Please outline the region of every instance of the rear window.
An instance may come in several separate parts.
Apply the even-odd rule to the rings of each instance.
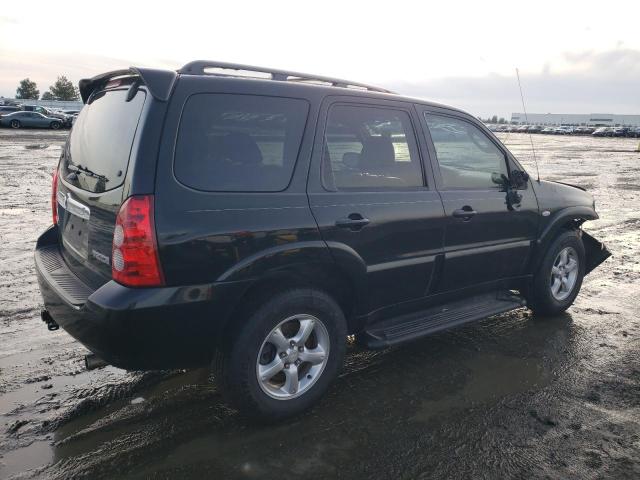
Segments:
[[[184,107],[176,146],[174,170],[178,180],[189,187],[206,191],[251,191],[260,192],[284,190],[289,184],[298,154],[308,112],[308,103],[303,100],[287,98],[246,95],[214,94],[198,94],[190,97]]]
[[[131,101],[125,102],[127,90],[113,90],[96,94],[92,102],[84,107],[75,122],[69,138],[69,147],[65,152],[62,175],[67,182],[84,190],[96,193],[107,191],[121,186],[124,181],[134,138],[146,96],[145,92],[140,90]]]

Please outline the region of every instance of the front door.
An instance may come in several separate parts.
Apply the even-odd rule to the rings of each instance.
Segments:
[[[490,288],[498,281],[523,275],[535,240],[538,226],[538,208],[534,193],[526,181],[514,187],[512,168],[508,165],[515,165],[502,145],[472,119],[452,113],[429,109],[421,112],[436,161],[434,167],[438,189],[441,195],[446,216],[444,273],[441,287],[443,291],[452,291],[463,288],[483,284]]]
[[[368,313],[383,307],[425,297],[434,287],[436,258],[443,253],[444,216],[440,197],[433,187],[432,173],[423,169],[418,135],[419,121],[411,104],[350,97],[332,97],[323,105],[308,188],[311,208],[325,241],[330,248],[339,267],[347,268],[349,262],[359,262],[366,278],[365,298],[359,299],[360,313]]]

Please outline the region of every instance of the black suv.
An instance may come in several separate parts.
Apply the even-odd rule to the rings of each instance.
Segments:
[[[196,61],[175,72],[136,68],[111,72],[79,82],[84,106],[64,147],[52,184],[53,225],[38,239],[35,260],[45,307],[42,316],[52,330],[61,326],[107,363],[126,369],[165,369],[213,365],[214,375],[233,404],[249,415],[274,419],[300,412],[318,400],[340,369],[349,335],[365,347],[382,348],[526,305],[538,314],[555,315],[569,308],[578,293],[583,277],[610,255],[603,245],[580,230],[582,222],[597,218],[592,197],[579,187],[530,179],[515,158],[481,122],[461,111],[349,81],[242,65]]]

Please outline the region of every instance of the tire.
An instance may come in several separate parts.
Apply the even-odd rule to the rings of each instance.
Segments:
[[[340,370],[344,359],[347,332],[345,318],[338,304],[326,293],[313,289],[302,288],[285,291],[250,309],[247,319],[233,336],[228,345],[217,352],[213,364],[213,375],[228,403],[247,417],[264,422],[272,422],[298,414],[308,409],[320,399]],[[294,348],[289,341],[295,338],[300,338],[309,325],[314,325],[306,342],[298,342]],[[323,356],[323,363],[310,363],[307,359],[319,362]],[[284,335],[285,342],[276,329],[282,324],[279,331]],[[300,379],[296,383],[293,378]]]
[[[52,122],[51,121],[50,128],[54,130],[58,130],[60,127],[61,126],[59,122],[54,122],[56,121]]]
[[[547,316],[554,316],[563,312],[572,305],[580,290],[585,273],[585,248],[578,232],[572,230],[561,233],[550,245],[534,277],[531,289],[528,295],[528,306],[536,314]],[[566,252],[566,260],[563,266],[562,252]],[[572,269],[574,260],[577,264]]]
[[[16,120],[12,120],[10,123],[10,126],[15,129],[17,129],[21,128],[21,124],[20,121]]]

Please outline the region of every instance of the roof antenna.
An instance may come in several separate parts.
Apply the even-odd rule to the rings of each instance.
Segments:
[[[525,105],[523,93],[520,80],[518,68],[516,68],[516,73],[520,92],[522,103],[523,109],[525,116],[526,123],[529,124],[528,118]],[[537,159],[531,133],[528,131],[534,159],[536,167],[537,175],[537,181],[540,182],[540,177]]]

